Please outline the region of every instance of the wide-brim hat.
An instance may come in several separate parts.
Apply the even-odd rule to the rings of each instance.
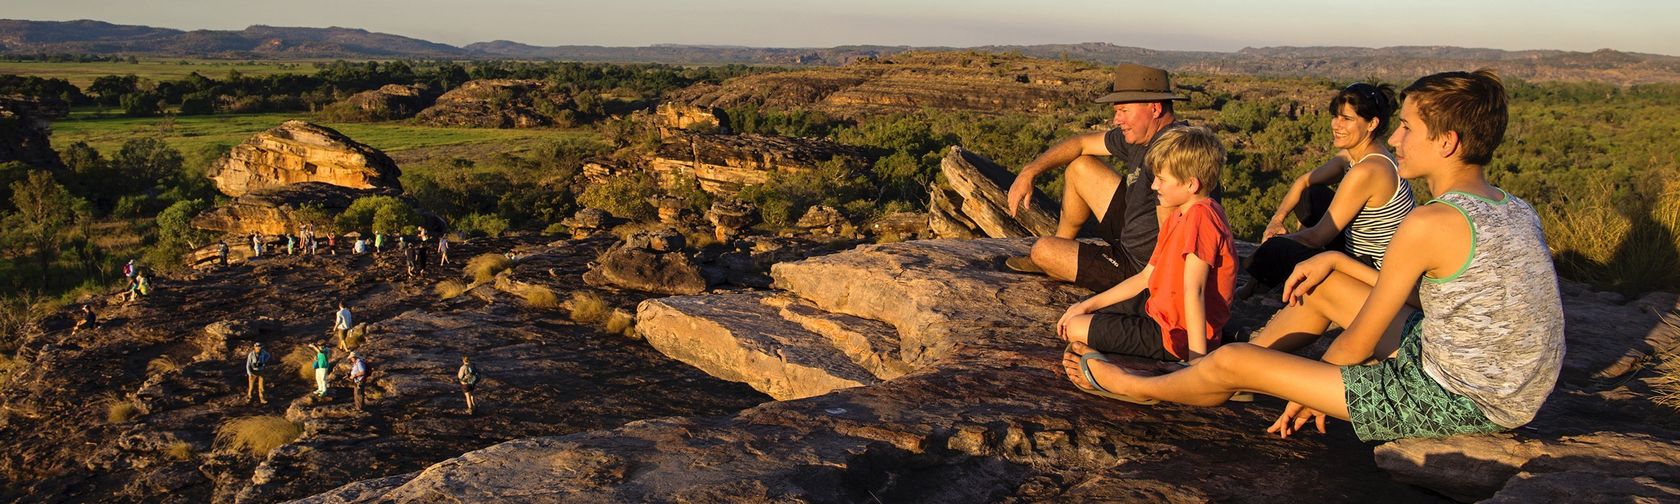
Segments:
[[[1134,64],[1122,64],[1115,69],[1115,80],[1108,93],[1096,99],[1096,103],[1117,103],[1150,102],[1177,100],[1189,100],[1185,96],[1173,95],[1169,75],[1165,70]]]

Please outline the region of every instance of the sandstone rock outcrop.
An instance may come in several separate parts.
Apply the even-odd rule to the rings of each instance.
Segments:
[[[237,197],[224,205],[204,211],[192,219],[193,226],[202,229],[238,235],[254,233],[273,234],[296,232],[301,224],[299,212],[307,208],[319,209],[326,215],[335,215],[349,206],[354,199],[362,196],[389,193],[376,190],[359,190],[323,182],[303,182],[288,185],[262,188]]]
[[[358,120],[371,121],[405,119],[413,116],[426,108],[425,89],[419,86],[388,84],[377,89],[356,93],[333,107],[340,109],[335,111],[341,120]]]
[[[838,162],[848,169],[859,170],[865,168],[873,158],[868,151],[823,140],[760,135],[723,135],[674,132],[647,160],[647,168],[658,174],[662,182],[668,184],[680,176],[694,176],[703,190],[716,195],[732,195],[743,186],[766,183],[772,173],[792,173],[817,169],[823,163]]]
[[[571,106],[572,99],[568,93],[540,80],[485,79],[470,81],[439,96],[433,105],[417,114],[416,120],[427,125],[450,127],[504,128],[530,128],[556,124]]]
[[[1003,167],[976,153],[952,146],[941,162],[941,172],[944,176],[944,184],[933,185],[929,203],[930,226],[938,236],[952,238],[988,237],[999,238],[1054,235],[1057,225],[1056,208],[1050,199],[1035,188],[1026,206],[1011,216],[1008,210],[1007,190],[1015,176]]]
[[[654,116],[662,136],[667,135],[676,130],[707,131],[719,133],[728,133],[730,129],[727,117],[722,110],[718,109],[671,102],[661,103],[656,109]]]
[[[306,182],[320,182],[352,189],[400,191],[399,179],[401,172],[393,161],[381,151],[355,141],[332,129],[302,121],[292,120],[254,136],[237,146],[211,167],[207,175],[221,192],[229,196],[238,197],[258,190]]]
[[[599,257],[593,267],[582,277],[589,285],[618,287],[647,292],[669,294],[694,294],[705,291],[707,283],[697,263],[682,248],[682,238],[679,233],[674,239],[642,234],[629,236],[626,241],[615,246]]]

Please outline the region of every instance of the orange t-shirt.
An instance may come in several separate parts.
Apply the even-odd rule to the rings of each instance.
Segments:
[[[1230,318],[1230,307],[1233,299],[1238,259],[1225,211],[1217,202],[1210,198],[1194,203],[1188,208],[1167,217],[1163,223],[1157,245],[1149,263],[1155,268],[1147,284],[1150,294],[1146,306],[1146,313],[1161,326],[1164,349],[1181,359],[1188,357],[1188,337],[1184,299],[1184,272],[1187,254],[1193,253],[1211,266],[1203,290],[1206,321],[1207,350],[1212,351],[1220,342],[1220,330]]]

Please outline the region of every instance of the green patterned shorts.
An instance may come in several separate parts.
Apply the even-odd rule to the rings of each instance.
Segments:
[[[1341,368],[1350,420],[1358,437],[1365,441],[1434,437],[1495,432],[1506,429],[1487,419],[1476,404],[1469,398],[1449,392],[1426,374],[1421,365],[1421,324],[1424,314],[1419,310],[1410,316],[1403,327],[1400,348],[1396,357],[1368,365],[1349,366]]]

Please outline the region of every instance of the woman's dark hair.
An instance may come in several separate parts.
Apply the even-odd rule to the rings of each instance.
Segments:
[[[1377,120],[1377,126],[1372,136],[1380,136],[1386,132],[1392,116],[1398,107],[1398,102],[1394,88],[1389,84],[1376,84],[1359,82],[1350,85],[1338,92],[1329,103],[1328,110],[1332,115],[1339,114],[1343,104],[1351,105],[1357,115],[1367,120]]]

